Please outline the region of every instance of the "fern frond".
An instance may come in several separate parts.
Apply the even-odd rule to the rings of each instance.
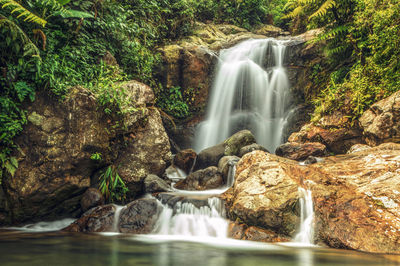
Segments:
[[[329,9],[337,5],[335,0],[326,0],[320,7],[318,10],[311,15],[310,14],[309,20],[313,18],[314,17],[320,17],[325,15]]]
[[[12,0],[0,0],[0,6],[1,4],[3,9],[7,7],[11,8],[11,14],[16,13],[18,14],[17,18],[24,17],[24,21],[31,22],[41,25],[43,27],[46,25],[47,21],[36,15],[24,7],[16,1]]]
[[[345,25],[341,25],[339,26],[334,28],[328,31],[318,35],[312,42],[316,42],[328,40],[332,39],[340,35],[343,35],[348,33],[349,27]]]
[[[2,15],[0,15],[0,28],[5,27],[15,34],[15,36],[19,38],[19,39],[22,43],[23,44],[24,56],[31,56],[40,58],[40,54],[39,50],[22,29],[16,24]]]
[[[304,9],[303,6],[297,6],[296,8],[286,15],[282,17],[283,19],[292,18],[296,17],[302,13]]]
[[[345,45],[341,45],[343,46],[338,46],[331,49],[326,49],[326,52],[328,56],[331,56],[336,54],[340,54],[344,52],[347,48],[347,46]]]

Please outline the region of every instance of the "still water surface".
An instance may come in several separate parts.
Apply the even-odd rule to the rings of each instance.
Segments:
[[[230,240],[222,242],[210,239],[172,239],[154,238],[150,236],[85,234],[75,234],[56,232],[40,233],[0,230],[0,265],[4,266],[13,265],[156,265],[185,265],[194,266],[198,265],[227,266],[244,265],[248,266],[275,265],[395,265],[400,262],[398,257],[386,257],[381,255],[367,254],[358,252],[311,247],[291,247],[254,242]]]

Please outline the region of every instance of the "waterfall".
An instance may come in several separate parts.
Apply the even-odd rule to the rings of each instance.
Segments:
[[[293,241],[298,242],[305,244],[313,244],[313,225],[314,215],[312,198],[310,190],[306,190],[303,188],[299,187],[298,191],[301,196],[300,199],[300,215],[301,220],[299,233],[295,237]]]
[[[241,129],[250,129],[256,137],[257,142],[273,152],[281,142],[283,128],[287,115],[287,106],[289,95],[289,83],[283,63],[285,52],[284,42],[273,39],[247,40],[234,47],[221,51],[216,71],[216,77],[213,85],[205,121],[199,124],[195,139],[195,150],[200,151],[205,148],[218,144],[234,133]]]
[[[126,206],[121,206],[114,204],[115,210],[113,222],[113,232],[119,232],[119,220],[122,209],[126,208],[124,207]]]
[[[165,235],[195,236],[208,237],[227,238],[228,225],[229,223],[226,216],[224,203],[217,196],[223,193],[233,185],[237,160],[228,161],[229,165],[227,180],[225,186],[220,189],[201,191],[186,191],[174,189],[174,193],[167,193],[182,198],[172,205],[160,202],[163,209],[157,221],[153,231],[154,234]],[[173,179],[174,175],[168,177]]]

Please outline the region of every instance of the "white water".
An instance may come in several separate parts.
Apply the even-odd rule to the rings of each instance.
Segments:
[[[68,226],[73,223],[76,219],[68,218],[66,218],[61,220],[48,222],[40,222],[32,224],[28,224],[24,226],[20,227],[9,227],[6,229],[18,230],[28,232],[45,232],[58,231]]]
[[[281,142],[283,129],[288,112],[287,104],[289,95],[289,83],[283,63],[285,52],[284,42],[272,39],[247,40],[234,47],[221,51],[220,58],[216,72],[216,78],[213,86],[207,113],[206,120],[199,125],[195,140],[195,150],[200,151],[208,147],[218,144],[237,131],[245,128],[251,130],[255,135],[257,142],[273,152]],[[267,69],[263,62],[267,59]]]
[[[122,206],[116,205],[114,203],[115,210],[113,224],[113,232],[119,232],[119,220],[122,209],[126,208],[124,207],[126,206]]]
[[[301,196],[300,198],[301,220],[299,233],[295,236],[294,241],[304,244],[308,244],[312,245],[313,243],[314,232],[313,228],[314,216],[313,205],[311,191],[303,188],[299,187],[298,191]]]

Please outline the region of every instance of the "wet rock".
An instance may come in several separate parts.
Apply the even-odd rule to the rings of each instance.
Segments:
[[[236,164],[240,159],[239,157],[235,156],[225,156],[221,158],[218,164],[218,171],[222,174],[225,184],[227,181],[229,170],[229,168]]]
[[[269,152],[266,148],[256,143],[254,143],[249,145],[248,145],[241,148],[239,152],[239,157],[243,157],[246,154],[256,150],[259,150],[270,153]]]
[[[91,209],[83,214],[79,219],[64,229],[62,231],[73,232],[113,232],[114,230],[113,223],[114,225],[115,206],[110,204],[110,205],[99,206]]]
[[[2,187],[0,185],[0,226],[5,225],[10,223],[10,221],[9,212],[7,208],[7,204],[4,192]]]
[[[166,181],[155,175],[154,175],[151,174],[147,176],[144,181],[145,193],[146,193],[167,192],[171,190],[171,188],[167,183]]]
[[[121,233],[144,234],[151,233],[158,218],[159,210],[160,212],[159,205],[155,199],[139,199],[132,202],[125,207],[121,211],[119,222],[119,230]]]
[[[326,146],[322,144],[317,142],[307,143],[300,143],[291,142],[280,145],[275,151],[276,155],[284,157],[289,159],[294,160],[300,161],[305,160],[310,156],[326,156],[327,154]]]
[[[207,148],[203,150],[199,153],[197,157],[195,166],[194,170],[203,169],[209,166],[217,166],[219,161],[224,155],[225,151],[225,147],[223,143],[222,143],[215,146]]]
[[[84,193],[80,202],[82,211],[85,212],[90,209],[97,206],[102,205],[106,202],[105,201],[104,198],[102,194],[98,189],[94,188],[88,188],[85,193]]]
[[[347,153],[350,154],[352,153],[364,151],[370,149],[371,147],[365,144],[356,144],[354,145],[349,149]]]
[[[228,229],[228,237],[235,239],[242,240],[246,240],[272,243],[277,242],[287,242],[292,240],[289,237],[280,235],[273,231],[264,229],[254,226],[250,226],[250,227],[245,224],[241,224],[237,223],[230,223]]]
[[[261,25],[257,27],[253,31],[254,33],[260,35],[264,35],[268,37],[277,37],[282,35],[286,35],[282,29],[272,25]]]
[[[289,142],[302,143],[319,142],[325,145],[329,151],[339,154],[346,153],[352,146],[363,142],[361,130],[356,126],[350,128],[350,122],[348,117],[338,111],[332,114],[325,116],[315,125],[310,123],[302,127],[300,131],[292,134],[289,138]]]
[[[186,172],[186,173],[190,173],[197,156],[196,152],[192,149],[186,149],[177,153],[174,158],[173,163],[175,165]]]
[[[226,140],[224,142],[225,150],[224,155],[227,156],[233,156],[231,155],[239,156],[240,152],[240,149],[251,144],[257,143],[256,142],[254,135],[248,130],[243,130],[236,133]]]
[[[224,185],[222,174],[218,172],[218,168],[213,166],[212,166],[205,169],[196,171],[189,175],[183,180],[178,182],[175,186],[175,188],[185,190],[205,190],[218,188]]]
[[[260,151],[255,151],[244,155],[237,165],[235,181],[232,193],[233,195],[228,204],[230,219],[239,219],[246,224],[256,226],[289,236],[293,236],[299,223],[298,188],[298,184],[295,179],[285,173],[285,169],[279,161],[283,161],[297,166],[297,162],[285,159]]]
[[[400,142],[400,90],[389,97],[382,100],[378,102],[371,106],[369,110],[364,113],[359,120],[363,130],[363,134],[368,145],[375,146],[381,143],[388,142]]]
[[[318,162],[317,158],[313,156],[308,156],[306,160],[304,162],[305,165],[313,164]]]

